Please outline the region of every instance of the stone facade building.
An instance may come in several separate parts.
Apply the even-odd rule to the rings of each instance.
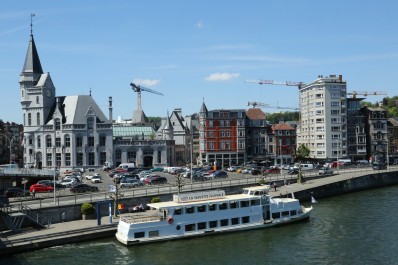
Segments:
[[[102,165],[113,152],[112,136],[112,123],[104,114],[90,95],[64,96],[57,96],[55,87],[49,73],[43,72],[32,32],[24,65],[19,79],[24,131],[23,141],[24,151],[24,160],[26,164],[40,168],[52,168],[97,167]]]

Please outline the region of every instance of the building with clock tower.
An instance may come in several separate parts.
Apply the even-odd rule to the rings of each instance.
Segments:
[[[99,167],[106,161],[112,160],[113,146],[112,140],[113,136],[112,123],[103,113],[94,100],[91,95],[61,96],[56,96],[56,89],[49,73],[43,72],[31,29],[30,40],[22,72],[19,79],[24,131],[24,161],[27,166],[34,166],[38,168],[52,168]]]

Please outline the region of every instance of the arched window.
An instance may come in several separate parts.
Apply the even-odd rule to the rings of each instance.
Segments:
[[[36,96],[36,104],[39,104],[39,96]]]
[[[40,120],[40,114],[41,113],[37,112],[37,125],[40,125],[41,121]]]

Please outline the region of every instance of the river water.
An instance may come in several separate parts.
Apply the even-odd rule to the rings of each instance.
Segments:
[[[228,234],[126,247],[118,243],[114,238],[50,248],[22,254],[11,258],[0,259],[0,264],[21,265],[28,264],[69,265],[136,264],[204,264],[208,265],[231,264],[350,264],[398,264],[398,185],[327,198],[318,200],[309,221],[281,227],[240,232]]]

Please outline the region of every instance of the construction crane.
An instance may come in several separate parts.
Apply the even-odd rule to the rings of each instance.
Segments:
[[[297,82],[287,81],[283,81],[265,80],[259,80],[261,79],[255,80],[248,79],[244,81],[246,82],[244,83],[256,83],[261,85],[266,84],[271,85],[275,85],[292,86],[296,86],[299,88],[305,83],[301,82]]]
[[[133,83],[130,83],[131,88],[132,86],[133,91],[137,93],[137,110],[141,111],[142,110],[141,99],[141,91],[144,91],[149,92],[163,96],[163,94],[154,90],[144,87],[140,85],[137,85]]]
[[[299,111],[299,108],[289,107],[283,107],[278,105],[276,106],[272,106],[268,104],[260,102],[248,102],[248,104],[246,105],[251,106],[252,104],[253,108],[254,108],[258,106],[263,108],[267,108],[282,109],[288,109],[292,110]]]
[[[366,97],[367,96],[373,96],[384,95],[388,95],[384,92],[380,91],[351,91],[353,92],[349,92],[346,94],[351,95],[351,98],[356,98],[358,94],[359,95],[362,95]]]

